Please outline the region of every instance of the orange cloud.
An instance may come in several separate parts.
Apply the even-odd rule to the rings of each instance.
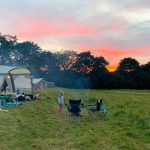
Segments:
[[[110,46],[104,46],[100,48],[94,48],[96,49],[88,48],[82,48],[78,49],[78,52],[86,51],[88,50],[95,56],[101,56],[106,57],[104,58],[110,62],[110,65],[107,66],[107,67],[109,71],[115,71],[117,67],[120,60],[126,57],[132,57],[138,60],[140,63],[141,64],[148,63],[146,62],[150,61],[150,55],[147,56],[146,54],[150,53],[150,47],[138,47],[123,49],[125,48],[119,48],[112,46],[108,45]]]

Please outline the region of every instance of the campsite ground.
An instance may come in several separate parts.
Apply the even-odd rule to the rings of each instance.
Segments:
[[[78,98],[82,99],[82,102],[86,104],[91,103],[97,98],[102,98],[109,107],[108,116],[103,118],[95,115],[90,116],[84,108],[82,114],[81,122],[68,122],[68,117],[66,108],[63,113],[58,113],[57,100],[58,88],[46,90],[39,92],[41,96],[41,99],[36,101],[27,103],[19,107],[15,108],[8,108],[9,112],[0,112],[0,150],[34,150],[38,149],[43,150],[62,150],[73,149],[94,150],[98,149],[105,150],[146,150],[150,149],[150,91],[122,90],[78,90],[64,89],[65,93],[65,100],[68,100],[70,98]]]

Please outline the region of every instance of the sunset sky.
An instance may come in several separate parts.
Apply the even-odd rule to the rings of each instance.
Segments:
[[[94,55],[99,56],[104,56],[110,63],[110,68],[112,68],[118,64],[119,60],[125,57],[133,57],[137,59],[141,64],[146,63],[150,60],[150,0],[79,0],[10,0],[0,0],[0,33],[5,34],[16,35],[20,41],[30,40],[38,44],[42,49],[47,50],[59,51],[60,49],[75,50],[78,52],[90,50]]]

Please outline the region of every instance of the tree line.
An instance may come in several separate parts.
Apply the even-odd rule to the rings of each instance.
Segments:
[[[134,89],[150,89],[150,62],[149,62],[141,66],[136,59],[132,58],[125,58],[120,61],[118,67],[115,72],[110,72],[107,68],[109,62],[103,57],[96,57],[92,55],[89,51],[85,52],[78,53],[74,51],[66,51],[68,50],[58,52],[54,52],[42,50],[39,46],[31,41],[18,42],[17,37],[9,35],[4,35],[0,34],[0,65],[8,65],[21,67],[25,67],[31,70],[34,77],[42,77],[49,81],[54,82],[58,86],[72,88],[79,88],[108,89],[129,89],[127,88]]]

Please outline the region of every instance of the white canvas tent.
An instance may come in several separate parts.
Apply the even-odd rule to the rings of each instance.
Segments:
[[[28,69],[24,68],[12,67],[8,66],[4,66],[0,65],[0,88],[2,89],[4,82],[8,83],[7,84],[7,87],[9,87],[10,91],[13,93],[17,91],[17,90],[21,90],[20,91],[25,93],[27,95],[31,95],[32,97],[33,93],[33,89],[32,82],[31,73]]]
[[[55,87],[55,84],[53,82],[49,82],[47,81],[43,78],[36,78],[38,79],[33,79],[33,82],[35,90],[39,89],[43,89],[51,87]]]
[[[47,81],[46,81],[42,78],[36,78],[38,79],[33,79],[34,89],[37,90],[47,88]]]

